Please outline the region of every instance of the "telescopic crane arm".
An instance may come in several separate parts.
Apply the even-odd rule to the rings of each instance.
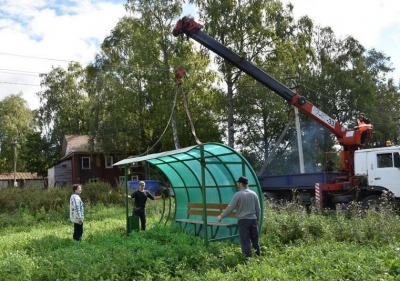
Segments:
[[[350,155],[342,157],[342,170],[352,171],[353,161],[351,158],[354,151],[360,147],[360,134],[358,131],[350,130],[344,127],[311,103],[304,97],[297,93],[293,92],[288,88],[260,69],[248,61],[206,34],[201,30],[203,26],[192,19],[187,17],[182,17],[177,23],[172,33],[176,36],[185,34],[188,38],[190,37],[208,49],[212,51],[262,84],[283,98],[290,104],[297,108],[302,112],[315,120],[335,135],[339,142]]]

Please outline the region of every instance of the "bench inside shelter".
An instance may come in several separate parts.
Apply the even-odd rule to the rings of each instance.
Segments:
[[[217,216],[219,215],[227,208],[228,204],[224,203],[206,203],[205,206],[205,213],[207,217],[207,228],[210,228],[211,239],[214,239],[221,228],[225,228],[229,230],[229,236],[237,235],[237,220],[231,221],[233,220],[228,221],[226,218],[236,218],[236,210],[232,211],[228,216],[220,222],[217,221]],[[175,219],[175,222],[179,223],[181,227],[189,225],[192,225],[195,235],[199,236],[203,229],[204,223],[204,214],[203,203],[189,202],[187,205],[187,217],[183,218]],[[188,227],[183,227],[186,229]]]

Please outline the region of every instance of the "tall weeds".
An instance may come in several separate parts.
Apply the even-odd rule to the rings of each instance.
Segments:
[[[394,210],[393,205],[383,204],[377,209],[364,210],[360,204],[354,203],[345,210],[339,208],[335,211],[320,211],[316,209],[308,210],[302,206],[297,204],[293,204],[277,205],[267,201],[265,205],[264,227],[262,233],[265,244],[274,243],[272,244],[283,245],[297,243],[306,243],[318,240],[328,241],[343,242],[343,241],[361,243],[389,243],[400,240],[400,233],[399,214]]]
[[[66,188],[52,188],[48,189],[32,188],[21,188],[9,187],[0,189],[0,227],[4,227],[12,225],[31,225],[37,222],[43,221],[62,220],[69,216],[69,199],[72,193],[72,187]],[[90,208],[91,205],[101,204],[106,206],[109,205],[121,205],[125,204],[122,187],[113,188],[109,185],[105,183],[91,183],[84,186],[81,196],[86,208]]]
[[[240,246],[227,241],[210,243],[207,248],[202,239],[181,231],[171,224],[157,224],[164,206],[163,200],[148,202],[148,231],[133,232],[126,237],[125,204],[123,192],[95,184],[91,186],[84,186],[82,196],[87,205],[87,218],[82,242],[72,241],[72,225],[68,219],[68,209],[70,190],[0,190],[2,211],[0,221],[8,227],[0,228],[0,280],[189,280],[376,280],[400,280],[400,227],[397,214],[390,209],[371,209],[364,212],[356,203],[345,210],[341,208],[332,212],[321,212],[315,209],[307,210],[296,204],[276,205],[269,202],[265,204],[263,227],[260,239],[262,255],[247,261],[241,253]],[[24,202],[28,195],[33,197],[29,203]],[[4,201],[5,196],[14,200]],[[12,216],[12,222],[5,221]]]

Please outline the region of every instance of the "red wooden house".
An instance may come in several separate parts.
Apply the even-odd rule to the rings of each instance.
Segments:
[[[106,155],[96,146],[92,147],[90,145],[90,140],[88,135],[66,135],[63,142],[62,151],[63,157],[55,165],[48,169],[48,187],[57,187],[67,186],[76,183],[84,184],[84,183],[101,181],[103,182],[107,182],[113,186],[115,186],[120,182],[125,181],[124,172],[123,168],[112,165],[123,158],[121,155],[114,154]],[[144,179],[144,167],[140,165],[136,165],[132,170],[128,180],[139,179]]]

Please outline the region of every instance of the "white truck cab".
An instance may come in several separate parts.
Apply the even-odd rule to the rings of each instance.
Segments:
[[[365,178],[368,186],[373,187],[380,187],[386,189],[394,194],[395,197],[400,198],[400,146],[390,146],[388,147],[374,148],[355,151],[354,160],[355,170],[355,176],[359,176],[361,178]]]

